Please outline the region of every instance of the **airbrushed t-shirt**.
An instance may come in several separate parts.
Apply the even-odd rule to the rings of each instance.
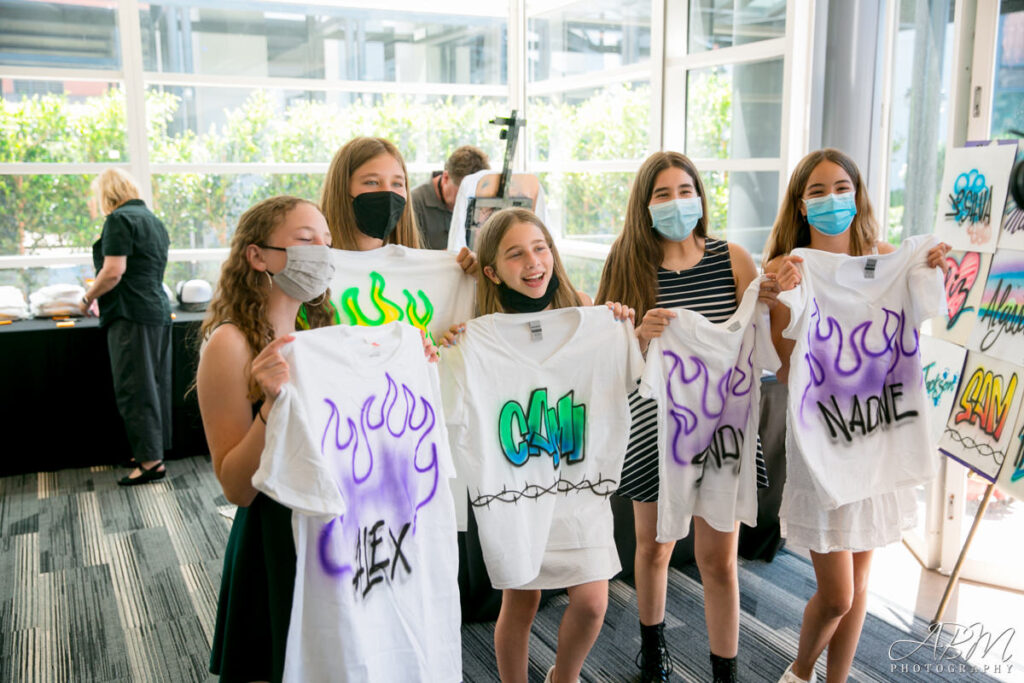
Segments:
[[[407,325],[397,323],[374,328],[336,326],[298,333],[282,352],[290,365],[290,379],[268,414],[265,448],[252,485],[291,510],[297,560],[295,586],[285,656],[284,681],[460,681],[462,662],[455,511],[447,481],[453,471],[442,413],[436,367],[426,362],[419,333]]]
[[[660,337],[651,340],[639,393],[658,402],[659,489],[658,498],[657,540],[664,543],[688,536],[692,516],[697,515],[718,531],[732,532],[738,520],[752,526],[757,522],[757,482],[756,461],[761,371],[775,371],[780,364],[772,343],[767,307],[758,301],[760,277],[749,284],[735,313],[725,322],[713,323],[700,313],[683,308],[672,309],[676,314]]]
[[[437,341],[452,325],[464,322],[473,316],[475,305],[475,278],[464,273],[454,254],[426,249],[413,249],[392,243],[377,249],[365,251],[331,250],[336,273],[330,284],[333,301],[339,312],[339,322],[348,325],[376,326],[399,320],[425,330]]]
[[[894,253],[854,257],[811,249],[794,249],[792,254],[803,258],[802,284],[779,297],[791,310],[791,321],[783,335],[796,341],[790,367],[787,427],[799,450],[786,455],[803,459],[820,502],[826,510],[931,480],[935,453],[927,425],[918,328],[925,319],[946,313],[942,272],[927,265],[927,251],[936,243],[932,235],[910,237]]]
[[[629,429],[628,393],[633,390],[642,371],[642,360],[631,323],[615,320],[610,310],[603,306],[559,309],[532,314],[492,314],[469,321],[456,346],[442,352],[441,374],[446,416],[459,478],[468,485],[470,500],[478,524],[483,557],[494,588],[515,588],[528,584],[539,575],[545,551],[607,547],[612,540],[612,519],[608,497],[617,487]],[[577,580],[568,575],[565,586],[592,579]]]

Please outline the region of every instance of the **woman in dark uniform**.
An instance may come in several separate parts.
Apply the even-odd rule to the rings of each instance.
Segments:
[[[117,483],[128,486],[164,479],[163,453],[171,447],[171,322],[169,301],[162,288],[169,244],[168,234],[162,222],[144,205],[135,181],[120,169],[107,169],[91,183],[96,207],[106,216],[101,237],[93,246],[93,261],[98,274],[80,303],[82,313],[88,311],[93,301],[98,300],[100,326],[106,328],[115,395],[119,411],[124,421],[136,468]]]

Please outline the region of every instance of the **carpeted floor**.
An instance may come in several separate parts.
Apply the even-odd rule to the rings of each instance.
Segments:
[[[206,458],[170,461],[168,478],[159,483],[127,489],[114,484],[127,470],[94,468],[0,478],[0,681],[205,681],[222,559],[230,522],[217,511],[226,504]],[[741,608],[740,681],[775,681],[795,653],[803,605],[814,590],[813,570],[803,558],[783,552],[772,563],[742,562],[740,566]],[[896,639],[925,636],[927,626],[897,605],[887,605],[882,613],[869,613],[851,677],[853,681],[964,680],[964,673],[934,674],[931,648],[923,648],[905,661],[911,672],[893,671],[888,649]],[[667,634],[676,662],[674,681],[710,681],[701,588],[695,568],[670,574]],[[583,681],[631,681],[637,675],[633,662],[639,644],[634,591],[622,581],[612,581],[606,623],[583,672]],[[493,623],[467,625],[463,630],[464,672],[466,682],[497,681],[492,644]],[[540,681],[553,661],[558,626],[566,601],[561,595],[542,609],[534,625],[531,652],[531,681]],[[968,677],[973,682],[995,680],[977,672]]]

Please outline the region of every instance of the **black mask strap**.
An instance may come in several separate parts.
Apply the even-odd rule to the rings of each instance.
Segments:
[[[559,287],[559,281],[557,276],[553,271],[546,290],[541,297],[535,298],[525,295],[509,287],[504,283],[498,284],[498,296],[503,309],[508,313],[534,313],[544,310],[551,302]]]

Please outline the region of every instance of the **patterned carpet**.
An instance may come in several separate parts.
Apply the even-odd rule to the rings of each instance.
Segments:
[[[211,681],[206,671],[224,548],[230,523],[218,510],[226,505],[207,458],[170,461],[169,475],[163,482],[127,489],[114,484],[127,470],[101,467],[0,478],[0,681]],[[803,606],[815,587],[809,563],[783,551],[772,564],[740,561],[741,633],[740,680],[774,682],[794,655]],[[667,634],[676,662],[674,681],[710,681],[700,584],[695,568],[670,574]],[[932,650],[924,648],[907,662],[921,665],[921,673],[892,673],[888,650],[893,640],[927,632],[924,624],[894,604],[882,614],[869,614],[851,678],[858,681],[964,680],[963,675],[926,673]],[[583,681],[627,681],[635,679],[633,660],[638,648],[635,595],[627,583],[613,581],[605,626],[584,670]],[[493,623],[467,625],[463,630],[464,676],[470,683],[496,681],[492,641]],[[531,681],[540,681],[551,664],[565,597],[560,595],[541,610],[534,627],[531,649]],[[995,680],[979,673],[968,676],[971,681]]]

